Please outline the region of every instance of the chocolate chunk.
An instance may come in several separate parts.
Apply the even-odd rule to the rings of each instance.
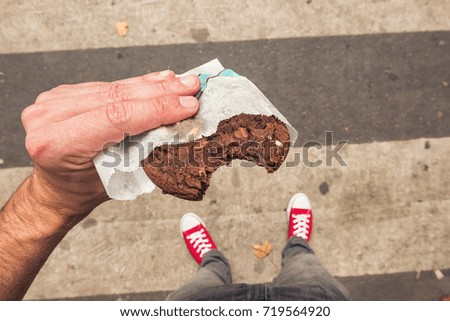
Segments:
[[[248,133],[247,129],[241,127],[235,131],[234,132],[234,136],[239,139],[247,138],[249,134]]]
[[[207,137],[203,137],[187,143],[173,145],[165,144],[155,148],[146,159],[141,162],[149,178],[165,193],[184,199],[198,201],[202,199],[209,185],[212,174],[221,166],[229,164],[233,159],[241,159],[254,162],[259,166],[264,167],[268,173],[272,173],[279,168],[287,156],[289,149],[289,133],[286,125],[274,116],[241,114],[219,122],[217,132]]]

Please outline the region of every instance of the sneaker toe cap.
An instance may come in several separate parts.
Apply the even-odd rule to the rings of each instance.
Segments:
[[[195,214],[193,213],[188,213],[184,214],[180,221],[180,228],[181,232],[184,232],[189,230],[201,224],[203,224],[202,220]]]
[[[306,195],[302,193],[298,193],[300,194],[296,194],[293,199],[291,208],[310,209],[312,209],[311,203]]]

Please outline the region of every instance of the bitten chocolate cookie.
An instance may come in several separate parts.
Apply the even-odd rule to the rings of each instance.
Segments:
[[[198,201],[202,199],[210,183],[211,176],[218,167],[229,164],[233,159],[241,159],[253,162],[265,168],[268,173],[272,173],[278,169],[285,159],[289,150],[289,133],[286,125],[274,116],[241,114],[219,122],[217,132],[207,137],[203,137],[187,143],[173,145],[169,144],[164,144],[154,149],[147,158],[142,161],[146,175],[165,193],[184,199]]]

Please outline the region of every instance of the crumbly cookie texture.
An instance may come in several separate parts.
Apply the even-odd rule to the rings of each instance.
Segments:
[[[272,173],[278,169],[285,159],[289,150],[289,133],[286,125],[274,116],[241,114],[219,122],[216,133],[209,136],[200,138],[190,142],[176,145],[166,144],[156,147],[142,163],[145,171],[149,178],[165,193],[184,199],[198,201],[202,199],[209,185],[212,174],[221,166],[229,164],[233,159],[240,159],[250,161],[265,168],[268,173]]]

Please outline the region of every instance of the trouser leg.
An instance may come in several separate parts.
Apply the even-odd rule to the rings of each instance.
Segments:
[[[227,285],[232,283],[230,266],[228,260],[224,257],[222,253],[217,250],[212,250],[205,254],[197,272],[193,278],[180,288],[171,293],[165,300],[191,300],[204,290],[208,288],[219,286]]]
[[[289,240],[282,253],[282,269],[279,275],[273,281],[272,286],[275,290],[274,292],[278,295],[284,292],[279,289],[294,288],[299,289],[298,293],[314,296],[310,299],[324,300],[329,299],[345,300],[350,298],[348,292],[340,282],[329,274],[315,256],[313,251],[304,239],[297,237],[291,237]],[[289,293],[289,297],[278,299],[288,299],[295,300],[295,291],[283,291]]]

